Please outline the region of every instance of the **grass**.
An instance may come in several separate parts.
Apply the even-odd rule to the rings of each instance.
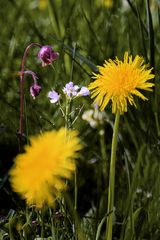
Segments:
[[[114,117],[111,112],[111,106],[106,107],[102,120],[96,119],[97,124],[94,128],[86,121],[82,120],[82,115],[86,110],[93,109],[92,100],[88,97],[73,99],[68,116],[72,128],[78,130],[84,147],[77,162],[76,189],[73,181],[69,182],[68,192],[63,193],[64,205],[62,201],[57,201],[55,209],[45,207],[42,211],[26,205],[24,201],[11,189],[7,176],[8,172],[12,165],[14,157],[18,154],[19,150],[17,133],[19,126],[19,72],[24,51],[27,45],[32,42],[37,42],[43,45],[52,45],[55,51],[59,52],[59,59],[50,66],[42,68],[40,62],[37,58],[38,49],[32,49],[27,58],[26,69],[31,69],[37,73],[42,90],[39,96],[34,101],[30,95],[29,90],[32,80],[29,76],[25,76],[25,134],[32,135],[38,134],[47,130],[58,129],[66,124],[62,109],[65,114],[66,105],[62,90],[66,83],[71,80],[79,86],[86,86],[91,82],[92,71],[97,72],[97,65],[102,65],[105,59],[117,57],[121,60],[126,50],[133,55],[141,54],[154,70],[155,74],[155,87],[153,93],[148,93],[149,102],[136,99],[137,108],[130,107],[127,113],[121,117],[118,135],[117,157],[115,175],[115,196],[113,218],[113,240],[160,240],[160,230],[159,226],[160,216],[160,191],[159,187],[160,179],[160,149],[159,104],[160,94],[159,73],[160,51],[159,47],[160,33],[160,4],[158,0],[114,1],[112,7],[105,7],[100,0],[77,1],[73,0],[45,0],[46,5],[43,9],[39,7],[40,1],[36,0],[9,0],[1,3],[0,13],[1,23],[1,45],[0,64],[1,68],[0,83],[0,106],[1,110],[0,121],[0,176],[1,180],[0,193],[0,239],[5,240],[37,239],[43,237],[47,239],[62,240],[66,239],[91,240],[104,240],[106,232],[107,205],[110,157]],[[46,94],[53,88],[62,95],[61,108],[55,104],[51,104]],[[104,171],[104,158],[106,166]],[[23,144],[27,142],[26,137]]]

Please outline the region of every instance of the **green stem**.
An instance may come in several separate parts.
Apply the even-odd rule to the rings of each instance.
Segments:
[[[44,208],[42,208],[41,211],[41,237],[43,240],[44,236]]]
[[[26,128],[26,132],[27,144],[29,144],[29,140],[28,135],[29,137],[28,128],[28,122],[27,109],[27,105],[25,95],[24,96],[24,106],[25,118]]]
[[[102,160],[102,164],[101,168],[103,173],[104,178],[107,179],[107,171],[108,167],[107,156],[106,151],[105,136],[105,131],[104,126],[101,126],[100,131],[99,129],[100,141],[101,152]]]
[[[54,226],[52,214],[52,210],[53,209],[49,208],[49,213],[51,221],[51,229],[52,239],[55,239],[55,235]]]
[[[9,234],[10,240],[14,240],[13,229],[13,218],[12,216],[9,220]]]
[[[114,125],[112,141],[111,154],[110,168],[109,177],[109,183],[108,200],[108,210],[107,212],[109,215],[107,219],[106,240],[112,240],[112,233],[113,215],[114,198],[115,180],[115,169],[116,153],[117,147],[118,133],[118,129],[120,117],[120,113],[117,113],[116,116]]]
[[[154,113],[156,125],[157,130],[157,134],[159,138],[160,136],[160,127],[158,117],[158,113],[156,112]]]
[[[71,121],[70,117],[71,107],[71,99],[70,99],[66,97],[66,102],[65,117],[65,127],[67,132],[67,129],[70,129]]]
[[[75,169],[75,175],[74,182],[75,180],[74,193],[74,215],[75,229],[75,240],[77,240],[77,192],[78,194],[77,187],[77,169]]]

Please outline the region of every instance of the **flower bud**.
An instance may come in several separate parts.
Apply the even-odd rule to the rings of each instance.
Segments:
[[[41,90],[41,86],[37,84],[33,84],[30,88],[30,93],[34,100],[37,96],[38,96]]]
[[[59,54],[58,52],[54,52],[51,46],[47,45],[46,46],[42,46],[38,54],[38,58],[42,61],[42,67],[46,66],[46,65],[50,64],[58,58]]]

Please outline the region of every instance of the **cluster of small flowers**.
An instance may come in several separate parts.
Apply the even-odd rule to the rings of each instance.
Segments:
[[[87,121],[92,128],[96,128],[99,124],[103,124],[104,119],[105,115],[105,112],[104,111],[100,111],[98,107],[98,104],[94,103],[96,104],[93,104],[93,108],[88,110],[83,113],[82,118],[83,120]]]
[[[82,96],[86,96],[90,95],[90,92],[87,87],[83,86],[81,88],[77,85],[76,84],[75,86],[73,82],[68,82],[70,83],[67,83],[63,89],[63,93],[68,97],[66,98],[70,98],[70,99]],[[49,98],[51,103],[55,103],[59,101],[60,97],[60,95],[54,90],[53,90],[49,92],[48,95]]]

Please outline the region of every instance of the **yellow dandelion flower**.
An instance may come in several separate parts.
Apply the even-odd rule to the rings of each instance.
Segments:
[[[19,154],[15,159],[15,163],[13,167],[10,171],[10,180],[13,190],[21,195],[21,197],[27,201],[27,204],[34,204],[38,207],[42,207],[44,203],[50,205],[48,206],[53,206],[55,200],[66,187],[65,180],[63,179],[71,179],[73,173],[75,169],[75,163],[74,159],[78,157],[78,152],[82,147],[76,131],[67,130],[67,135],[65,130],[67,129],[63,128],[58,131],[47,132],[39,136],[30,138],[31,145],[25,147],[25,153]]]
[[[47,0],[39,0],[39,6],[40,10],[43,10],[47,8]]]
[[[99,74],[92,73],[94,74],[93,79],[97,79],[89,85],[88,89],[91,90],[91,98],[95,98],[94,103],[98,102],[101,110],[103,110],[108,104],[111,99],[112,105],[112,113],[116,113],[118,112],[121,114],[127,111],[127,103],[136,107],[135,101],[134,100],[133,95],[137,96],[144,100],[148,100],[139,90],[153,91],[151,88],[155,85],[147,80],[153,79],[155,75],[151,74],[152,68],[147,70],[147,66],[144,63],[144,58],[137,55],[133,60],[131,55],[130,57],[127,52],[124,55],[124,61],[121,61],[117,58],[114,60],[109,59],[109,60],[105,62],[103,66],[99,66]]]
[[[113,0],[102,0],[102,2],[103,6],[108,8],[112,7],[113,3]]]

